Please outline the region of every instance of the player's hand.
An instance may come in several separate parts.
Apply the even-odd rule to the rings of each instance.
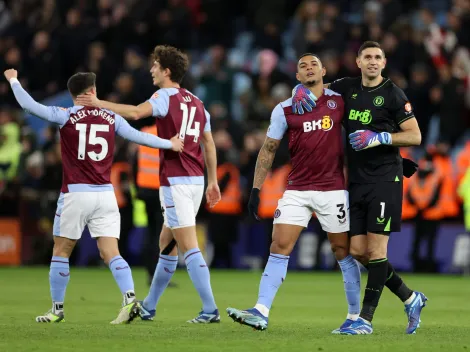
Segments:
[[[310,113],[316,105],[316,101],[318,98],[307,88],[301,84],[297,84],[292,91],[292,112],[295,114],[304,114],[304,108]]]
[[[76,105],[83,106],[100,107],[100,101],[95,94],[89,93],[85,93],[87,94],[82,94],[77,96],[76,101]]]
[[[206,200],[210,207],[211,208],[213,207],[220,201],[221,197],[221,193],[219,187],[217,183],[209,183],[207,188],[206,191]]]
[[[19,77],[18,76],[17,70],[13,69],[6,69],[8,70],[4,71],[4,75],[7,80],[10,81],[10,79],[15,78]]]
[[[260,219],[258,215],[258,211],[260,200],[260,190],[257,188],[252,188],[248,204],[248,211],[250,216],[253,217],[256,221],[260,221]]]
[[[405,158],[403,158],[403,174],[406,178],[410,178],[418,169],[418,164],[417,164],[412,160]]]
[[[353,133],[349,134],[349,141],[351,145],[354,150],[358,151],[378,146],[379,145],[391,145],[392,141],[391,134],[387,132],[375,132],[368,130],[358,130]]]
[[[172,146],[171,150],[179,153],[183,151],[184,147],[184,140],[183,140],[179,138],[179,134],[176,134],[175,136],[170,139]]]

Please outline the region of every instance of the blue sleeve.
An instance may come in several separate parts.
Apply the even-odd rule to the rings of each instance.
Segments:
[[[128,140],[138,144],[158,149],[172,149],[172,144],[170,140],[163,139],[151,134],[142,132],[137,130],[130,126],[128,122],[124,118],[119,115],[115,115],[116,133],[120,136]]]
[[[287,129],[287,124],[285,114],[282,107],[279,103],[273,110],[271,117],[270,124],[267,132],[267,136],[274,139],[281,140],[284,134]]]
[[[211,131],[210,116],[209,112],[205,109],[204,108],[206,119],[206,123],[204,127],[204,132],[209,132]]]
[[[15,97],[19,104],[25,111],[34,115],[44,120],[63,126],[67,121],[69,117],[69,114],[67,110],[59,107],[50,106],[46,106],[39,103],[34,100],[23,88],[19,82],[15,82],[11,85]]]
[[[152,95],[152,96],[148,101],[152,106],[152,116],[159,118],[163,118],[164,117],[168,114],[169,106],[169,97],[168,92],[162,89],[161,89]]]

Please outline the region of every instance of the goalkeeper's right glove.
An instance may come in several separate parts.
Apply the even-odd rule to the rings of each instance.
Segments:
[[[411,160],[406,158],[403,158],[403,175],[408,178],[409,178],[416,172],[418,168],[418,164]]]
[[[304,114],[304,108],[310,113],[316,105],[316,101],[318,98],[307,88],[302,84],[297,84],[292,91],[292,110],[294,114],[300,114],[300,115]]]

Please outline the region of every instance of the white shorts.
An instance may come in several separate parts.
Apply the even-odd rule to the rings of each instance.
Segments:
[[[194,226],[196,223],[195,219],[202,201],[204,190],[204,185],[178,184],[177,185],[165,186],[160,187],[160,199],[164,213],[164,222],[165,226],[171,229]]]
[[[349,200],[347,190],[325,191],[304,191],[288,190],[284,192],[283,196],[278,202],[278,206],[274,215],[274,223],[297,225],[307,227],[313,212],[315,212],[323,230],[330,233],[339,233],[349,231],[350,226],[349,215]]]
[[[84,229],[87,225],[92,238],[103,237],[113,237],[119,239],[120,235],[120,215],[114,191],[105,191],[103,192],[81,192],[61,193],[57,203],[57,208],[53,228],[53,235],[63,237],[74,240],[80,239]]]

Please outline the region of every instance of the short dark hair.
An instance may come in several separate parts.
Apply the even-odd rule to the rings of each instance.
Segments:
[[[298,64],[298,63],[303,57],[310,56],[316,57],[319,61],[322,67],[323,67],[323,66],[322,62],[320,58],[317,54],[311,53],[305,53],[303,54],[298,57],[297,66]]]
[[[385,54],[379,43],[374,41],[365,41],[360,47],[357,54],[358,58],[361,55],[362,51],[368,48],[379,48],[382,52],[385,58]]]
[[[90,88],[95,87],[96,83],[96,74],[92,72],[79,72],[70,77],[67,83],[68,90],[73,97],[76,97]]]
[[[152,56],[153,60],[159,62],[162,69],[170,69],[170,81],[180,84],[187,71],[189,66],[189,60],[187,55],[178,49],[172,46],[166,45],[159,45],[155,47],[155,48]]]

